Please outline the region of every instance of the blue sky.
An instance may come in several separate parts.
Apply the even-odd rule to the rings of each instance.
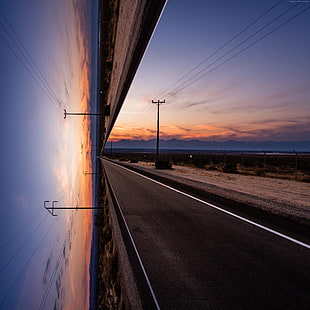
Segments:
[[[308,2],[298,3],[291,1],[192,1],[194,2],[170,0],[167,4],[129,93],[111,136],[115,140],[123,138],[136,139],[150,139],[156,136],[156,106],[151,104],[152,99],[167,100],[161,107],[161,138],[166,139],[172,138],[212,140],[222,141],[230,139],[251,141],[273,140],[278,141],[292,140],[297,141],[310,139],[309,123],[310,115],[309,103],[310,91],[310,42],[307,38],[310,24],[310,9],[290,21],[289,20],[310,6]],[[173,91],[180,83],[163,93],[168,88],[230,40],[269,9],[269,13],[264,16],[188,76],[189,77],[208,66],[198,77],[207,74],[189,86],[182,89],[187,83]],[[211,72],[218,65],[286,22],[286,24]],[[242,44],[249,36],[254,36]]]
[[[63,118],[63,109],[70,111],[86,111],[90,109],[91,67],[91,22],[97,30],[96,20],[91,20],[91,8],[88,1],[36,0],[23,1],[15,0],[2,0],[0,6],[0,82],[1,98],[0,131],[1,148],[0,159],[2,166],[0,180],[1,205],[0,214],[0,309],[39,309],[44,303],[45,309],[60,308],[70,305],[75,309],[86,309],[89,301],[89,267],[92,225],[92,212],[62,212],[56,217],[50,216],[43,206],[44,200],[59,200],[58,205],[74,206],[78,205],[92,206],[92,187],[91,178],[84,176],[83,171],[91,172],[91,160],[90,121],[86,118]]]

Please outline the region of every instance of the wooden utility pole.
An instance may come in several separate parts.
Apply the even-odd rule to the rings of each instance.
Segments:
[[[53,212],[56,210],[78,210],[95,209],[102,209],[102,207],[88,206],[77,206],[79,205],[73,206],[63,206],[55,207],[55,203],[59,202],[55,200],[52,201],[52,206],[50,207],[47,206],[47,203],[50,203],[50,201],[44,201],[44,208],[53,216],[58,216]]]
[[[64,111],[64,119],[66,119],[68,115],[75,116],[81,116],[85,115],[92,116],[99,116],[102,114],[98,113],[94,113],[78,112],[67,112],[65,108]]]
[[[161,104],[165,103],[165,100],[162,101],[158,100],[156,101],[152,100],[152,104],[153,103],[157,105],[157,136],[156,153],[156,160],[160,159],[159,158],[159,127],[160,125],[159,120],[159,108]]]

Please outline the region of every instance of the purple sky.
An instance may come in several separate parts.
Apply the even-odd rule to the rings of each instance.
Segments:
[[[70,111],[87,111],[90,105],[91,61],[91,22],[97,30],[97,18],[91,19],[91,7],[87,0],[52,0],[2,0],[0,6],[0,87],[1,93],[0,134],[1,146],[0,159],[2,166],[0,180],[1,205],[0,212],[0,309],[58,309],[62,308],[87,309],[89,302],[89,267],[92,225],[92,212],[60,212],[59,216],[53,218],[43,207],[43,200],[58,200],[58,206],[92,205],[92,192],[91,178],[84,176],[83,171],[91,172],[90,151],[91,153],[90,126],[88,118],[69,118],[65,120],[63,116],[63,109]]]
[[[265,0],[255,1],[197,1],[169,0],[137,74],[111,136],[115,140],[123,138],[136,139],[149,139],[155,137],[156,123],[156,107],[151,100],[167,100],[161,107],[161,137],[165,139],[172,138],[214,140],[220,141],[230,139],[251,141],[270,140],[282,141],[293,140],[310,140],[310,101],[310,42],[307,37],[310,26],[310,9],[290,21],[296,15],[310,7],[310,2],[276,1]],[[200,71],[202,72],[188,82],[184,79],[169,89],[168,88],[203,61],[206,61],[190,74],[187,79]],[[242,30],[270,9],[267,14],[212,56],[214,52],[237,35]],[[229,58],[251,44],[255,44],[243,52],[229,60]],[[287,21],[287,23],[269,35],[267,34]],[[266,37],[254,43],[265,35]]]

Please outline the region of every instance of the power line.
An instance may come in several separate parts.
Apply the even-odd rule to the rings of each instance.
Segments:
[[[271,11],[280,4],[284,0],[280,0],[262,14],[252,22],[235,35],[228,41],[222,45],[217,49],[210,55],[194,67],[169,87],[156,96],[157,97],[163,96],[169,90],[193,72],[203,64],[213,57],[215,55],[230,43],[240,36],[243,33],[256,23]]]
[[[47,235],[50,230],[55,222],[56,221],[52,221],[52,222],[46,231],[35,249],[32,254],[24,265],[21,271],[15,280],[10,287],[6,294],[1,301],[0,306],[2,306],[13,289],[25,271],[30,262],[40,247]]]
[[[43,295],[39,308],[39,310],[44,309],[48,296],[49,292],[51,288],[58,269],[62,260],[63,260],[62,256],[67,240],[69,240],[72,233],[71,229],[69,229],[62,245],[60,248],[59,254],[56,261],[55,266],[52,273],[48,283],[47,286],[47,287]],[[70,226],[73,226],[75,219],[76,218],[71,215],[70,222],[71,220]]]
[[[139,115],[135,116],[132,118],[126,121],[126,123],[130,123],[134,124],[134,127],[136,127],[140,125],[140,123],[146,119],[150,118],[152,114],[155,110],[156,109],[154,105],[150,105],[148,103],[140,113],[139,111]],[[111,133],[112,135],[113,131],[113,129]]]
[[[131,123],[132,121],[135,125],[136,126],[140,124],[141,122],[147,118],[149,118],[153,111],[156,109],[155,106],[151,105],[147,105],[145,109],[141,112],[140,112],[139,116],[132,120]]]
[[[53,283],[53,279],[55,278],[56,274],[62,260],[63,260],[62,256],[65,246],[70,234],[70,230],[69,230],[61,247],[60,248],[59,254],[56,261],[55,266],[53,270],[52,274],[50,278],[46,289],[43,295],[39,308],[39,310],[44,309],[47,299],[49,292]]]
[[[18,234],[32,222],[36,217],[40,215],[40,213],[36,213],[36,214],[20,227],[6,242],[2,245],[1,244],[0,251],[1,251],[10,243],[16,238]],[[42,212],[41,215],[43,214]]]
[[[39,87],[52,102],[52,99],[45,89],[44,89],[40,83],[33,74],[20,57],[14,50],[12,47],[2,35],[0,33],[0,37],[4,42],[10,50],[19,61],[26,70],[28,73],[37,84]]]
[[[229,61],[245,51],[262,40],[270,35],[291,21],[305,12],[309,9],[310,9],[310,6],[309,6],[284,22],[255,41],[249,45],[227,59],[201,76],[191,82],[183,87],[172,94],[168,94],[167,97],[169,97],[178,93],[196,82],[204,77],[217,69]]]
[[[48,98],[49,98],[50,102],[54,104],[60,112],[61,111],[60,107],[61,103],[57,97],[55,93],[40,69],[33,59],[22,41],[16,32],[11,24],[2,12],[0,10],[0,14],[7,24],[8,28],[4,23],[0,21],[0,24],[9,38],[6,38],[0,34],[0,37],[7,46],[12,53],[19,61],[39,87]]]
[[[0,14],[2,17],[6,22],[9,28],[14,35],[16,39],[14,39],[10,32],[1,21],[0,23],[14,43],[17,48],[20,52],[26,61],[30,66],[33,70],[38,78],[42,81],[46,88],[52,96],[56,102],[60,104],[60,100],[57,97],[55,93],[47,80],[44,76],[38,65],[36,63],[26,47],[21,39],[14,29],[12,25],[0,9]],[[20,46],[17,46],[19,42]]]
[[[235,35],[228,41],[222,45],[217,49],[210,55],[198,64],[188,72],[171,85],[166,89],[160,93],[156,96],[154,97],[159,97],[166,93],[169,90],[174,86],[184,79],[202,65],[215,55],[221,50],[238,37],[253,25],[266,15],[273,9],[280,4],[283,0],[280,0],[262,14],[252,22],[249,24]],[[136,126],[137,125],[141,123],[145,118],[145,116],[144,115],[140,116],[130,122],[134,122]],[[147,114],[148,116],[151,111],[151,110],[149,105],[147,105],[145,109],[141,113]],[[153,106],[151,106],[153,112]]]
[[[248,37],[236,46],[231,49],[223,55],[218,58],[210,64],[198,72],[187,79],[181,84],[175,88],[173,92],[167,94],[166,93],[172,88],[192,73],[203,64],[209,60],[229,44],[236,39],[243,33],[255,24],[275,8],[284,0],[280,0],[268,9],[262,14],[250,23],[235,35],[228,41],[222,45],[217,49],[209,56],[184,75],[160,94],[159,96],[165,93],[167,98],[179,92],[190,85],[182,87],[200,74],[207,69],[218,62],[223,58],[250,39],[266,28],[295,7],[297,4],[285,11],[262,27],[253,34]],[[143,115],[139,117],[137,121],[134,119],[135,125],[139,124],[149,116],[147,113],[147,116]],[[147,107],[146,112],[141,113],[146,113],[151,110]]]
[[[2,274],[5,269],[10,265],[13,260],[21,250],[33,236],[33,235],[43,223],[46,220],[47,216],[47,214],[42,220],[32,231],[28,236],[24,242],[23,242],[21,246],[19,246],[17,250],[15,252],[1,268],[0,270],[0,274]]]
[[[179,93],[178,89],[183,89],[182,86],[192,80],[207,69],[214,65],[215,64],[220,60],[226,56],[239,47],[269,26],[283,16],[300,4],[298,3],[283,12],[275,18],[263,26],[245,39],[232,48],[227,52],[218,58],[210,64],[202,69],[198,72],[189,78],[184,82],[182,84],[175,88],[172,94]]]

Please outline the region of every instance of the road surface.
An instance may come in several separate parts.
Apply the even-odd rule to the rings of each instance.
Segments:
[[[158,302],[161,309],[306,309],[310,309],[310,249],[207,205],[188,196],[179,193],[108,161],[103,160],[104,168],[121,208],[137,248]]]

